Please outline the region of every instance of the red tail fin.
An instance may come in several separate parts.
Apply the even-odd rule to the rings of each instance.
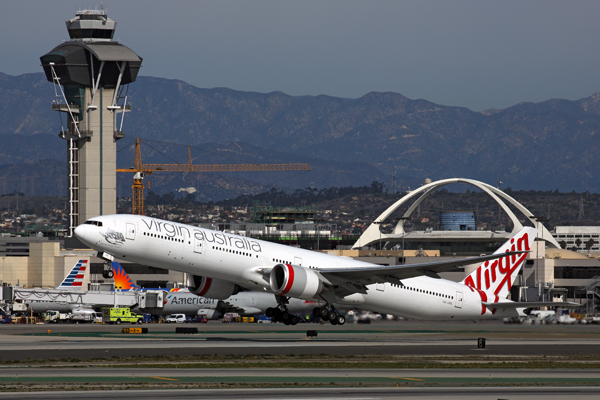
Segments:
[[[478,266],[462,283],[478,291],[484,292],[489,301],[497,301],[498,297],[506,298],[528,254],[519,254],[500,258],[493,261],[487,261]],[[496,251],[494,254],[502,253],[510,251],[530,251],[537,232],[535,228],[525,227]]]

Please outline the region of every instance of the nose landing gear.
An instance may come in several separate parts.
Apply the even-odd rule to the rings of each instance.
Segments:
[[[105,261],[104,264],[104,269],[102,273],[103,278],[108,279],[112,278],[114,277],[114,273],[112,267],[112,263],[109,261]]]
[[[104,252],[98,252],[96,256],[104,260],[104,269],[102,273],[103,278],[108,279],[112,278],[114,277],[114,273],[112,267],[112,261],[114,261],[114,256],[108,253]]]

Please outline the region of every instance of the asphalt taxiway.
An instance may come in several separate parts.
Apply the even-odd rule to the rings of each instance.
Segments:
[[[501,321],[469,322],[440,322],[385,321],[366,325],[347,324],[343,326],[308,324],[289,326],[278,324],[224,324],[215,322],[191,325],[157,324],[141,325],[149,330],[147,334],[125,334],[122,330],[136,325],[0,325],[0,399],[55,398],[100,398],[116,399],[140,396],[151,399],[164,397],[220,399],[279,399],[385,399],[390,398],[499,399],[586,399],[597,398],[600,387],[600,325],[505,325]],[[376,367],[353,368],[351,362],[344,366],[327,366],[328,358],[337,356],[344,362],[353,356],[380,357],[402,360],[428,359],[431,366],[425,369]],[[514,363],[542,357],[554,360],[569,360],[570,366],[533,369],[515,367]],[[259,361],[273,357],[268,368],[255,363],[227,367],[226,360],[236,360],[236,356],[250,356]],[[230,357],[219,365],[208,367],[184,364],[205,360],[210,356]],[[313,367],[301,366],[286,367],[284,362],[313,355]],[[176,327],[198,327],[198,334],[176,334]],[[171,356],[153,364],[150,359],[155,356]],[[486,348],[478,348],[478,338],[486,338]],[[486,363],[492,358],[495,364],[491,367],[472,363]],[[317,337],[307,337],[307,330],[317,331]],[[502,366],[505,361],[513,363],[512,370]],[[462,362],[471,363],[470,367],[456,368]]]
[[[166,398],[215,400],[232,399],[257,399],[316,400],[320,399],[335,400],[371,400],[382,399],[425,400],[430,399],[461,400],[496,400],[500,399],[521,400],[587,400],[598,399],[598,387],[491,387],[429,388],[402,388],[398,387],[374,388],[305,388],[241,389],[187,389],[175,390],[171,389],[143,390],[64,391],[27,393],[0,393],[0,399],[7,400],[48,399],[68,400],[85,398],[94,399],[129,400],[133,398],[142,398],[146,400],[162,400]]]
[[[505,325],[499,321],[473,322],[437,322],[386,321],[367,325],[347,324],[343,326],[308,324],[289,326],[278,324],[227,324],[217,323],[176,325],[198,328],[199,334],[175,334],[175,324],[147,324],[148,334],[121,334],[123,327],[137,327],[137,325],[0,325],[0,361],[53,359],[86,357],[97,358],[118,356],[125,357],[137,356],[186,355],[294,355],[322,354],[335,355],[369,355],[444,356],[478,354],[503,356],[520,355],[600,354],[600,325]],[[484,349],[478,347],[478,338],[485,338],[486,345]],[[315,330],[318,337],[307,337],[307,330]]]

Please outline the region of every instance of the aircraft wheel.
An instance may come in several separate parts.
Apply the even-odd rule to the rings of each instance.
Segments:
[[[312,313],[314,317],[319,317],[320,315],[321,309],[320,307],[316,307],[314,308]]]
[[[121,321],[120,319],[117,319],[115,323],[118,325],[122,322]]]
[[[328,320],[333,321],[337,319],[338,315],[338,313],[334,310],[333,309],[328,312]]]
[[[344,325],[346,321],[346,318],[342,315],[338,315],[338,317],[336,319],[336,324],[339,325]]]
[[[320,308],[319,312],[319,316],[324,320],[326,321],[329,320],[329,312],[327,308],[323,307],[324,308]]]
[[[272,318],[274,315],[274,309],[270,307],[266,309],[265,314],[267,317]]]
[[[283,320],[290,320],[292,316],[288,311],[284,311],[283,310],[282,315]]]
[[[329,321],[331,325],[337,325],[337,319],[333,319]]]
[[[298,322],[298,317],[296,315],[292,315],[290,319],[291,326],[292,325],[296,325]]]
[[[283,321],[282,316],[282,312],[280,309],[276,308],[274,309],[273,310],[273,315],[274,319],[278,322],[282,322]]]

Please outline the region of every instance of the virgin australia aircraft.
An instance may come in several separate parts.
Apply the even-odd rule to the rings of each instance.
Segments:
[[[298,319],[286,308],[289,297],[321,302],[312,312],[335,324],[344,324],[345,318],[334,309],[334,304],[349,305],[377,312],[415,319],[440,320],[470,320],[498,318],[522,315],[523,308],[562,305],[557,303],[516,303],[506,299],[532,244],[537,230],[525,227],[492,255],[411,265],[383,266],[206,229],[138,215],[106,215],[92,218],[75,229],[75,235],[85,244],[98,251],[101,258],[112,261],[115,257],[152,266],[163,267],[188,273],[190,292],[209,298],[224,299],[237,292],[241,287],[275,294],[279,306],[266,311],[287,323],[294,324]],[[455,271],[457,267],[481,262],[479,267],[461,283],[440,279],[438,272]]]

